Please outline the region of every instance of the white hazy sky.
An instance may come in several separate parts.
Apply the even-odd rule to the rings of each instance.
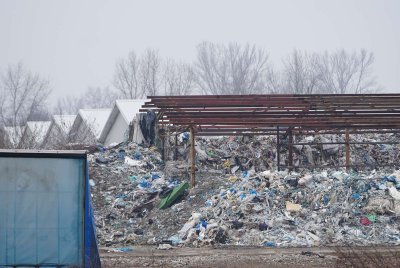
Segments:
[[[127,55],[130,49],[140,53],[147,47],[158,48],[162,56],[191,61],[196,57],[196,46],[200,41],[252,43],[266,48],[274,65],[279,68],[283,59],[295,48],[318,52],[343,48],[353,50],[364,48],[375,53],[376,59],[374,69],[378,82],[387,92],[400,92],[400,0],[394,0],[315,0],[271,1],[200,0],[196,1],[186,0],[100,1],[12,0],[0,0],[0,71],[9,65],[21,61],[30,69],[50,79],[53,89],[51,100],[69,94],[79,94],[89,86],[105,86],[111,83],[116,60]]]

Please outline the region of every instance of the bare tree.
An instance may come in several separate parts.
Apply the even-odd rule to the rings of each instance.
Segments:
[[[51,124],[51,121],[28,121],[26,125],[18,147],[20,148],[27,149],[40,149],[40,148],[49,128]]]
[[[142,98],[146,94],[143,90],[143,88],[140,83],[140,61],[135,52],[131,51],[129,54],[127,59],[121,59],[117,62],[114,76],[113,85],[120,93],[124,98],[135,99]]]
[[[268,55],[264,50],[253,45],[248,45],[242,46],[236,43],[231,43],[226,46],[215,44],[209,42],[205,42],[198,45],[197,50],[197,59],[196,66],[198,78],[198,84],[204,93],[219,94],[249,94],[262,92],[265,88],[265,80],[268,74],[267,61],[268,63]]]
[[[100,88],[102,87],[89,87],[86,91],[81,98],[84,104],[83,108],[111,108],[115,100],[119,98],[118,94],[114,91],[112,90],[108,87]]]
[[[318,59],[318,66],[320,73],[321,91],[327,93],[334,93],[338,94],[351,93],[367,93],[375,90],[376,83],[375,79],[372,75],[372,66],[374,62],[374,57],[372,52],[368,53],[365,49],[358,52],[349,53],[342,49],[330,54],[326,52]]]
[[[78,110],[84,108],[108,108],[112,106],[115,100],[119,98],[119,95],[108,87],[90,87],[80,96],[66,96],[58,99],[56,107],[54,109],[54,113],[62,115],[65,114],[77,114]]]
[[[76,114],[80,108],[84,107],[84,99],[81,97],[67,95],[69,96],[62,97],[57,100],[57,104],[54,108],[54,114],[62,115],[67,114]]]
[[[25,68],[21,62],[15,65],[10,65],[4,73],[1,73],[0,89],[1,93],[0,94],[2,101],[0,101],[0,110],[1,108],[0,118],[4,125],[15,128],[15,130],[22,129],[18,127],[25,125],[25,124],[28,119],[33,118],[44,110],[45,103],[50,93],[50,89],[48,80],[44,79],[37,74],[32,73]],[[17,133],[19,137],[23,133]]]
[[[265,80],[265,89],[266,93],[276,94],[281,93],[283,93],[283,87],[284,89],[283,83],[282,76],[280,72],[275,70],[275,69],[271,66],[267,68]]]
[[[284,81],[284,89],[287,93],[300,94],[311,94],[319,92],[320,72],[318,66],[318,55],[315,53],[310,53],[294,50],[290,56],[284,61],[284,67],[283,71]]]
[[[164,68],[164,75],[163,79],[164,85],[165,95],[187,95],[192,93],[195,87],[195,73],[191,65],[184,63],[178,63],[170,59],[165,62]]]
[[[151,49],[147,49],[144,53],[141,58],[140,74],[141,80],[141,85],[144,92],[148,95],[156,95],[159,93],[159,89],[162,81],[161,64],[161,59],[157,50]]]

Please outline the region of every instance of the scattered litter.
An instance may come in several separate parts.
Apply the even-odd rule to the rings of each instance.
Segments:
[[[250,138],[245,141],[235,137],[197,139],[196,151],[203,152],[196,162],[196,187],[189,189],[188,157],[190,148],[186,146],[179,147],[177,161],[168,160],[164,163],[158,150],[154,147],[149,148],[132,143],[125,143],[93,153],[88,158],[96,220],[98,239],[101,246],[118,249],[131,245],[144,244],[159,245],[160,250],[179,246],[228,245],[244,245],[273,247],[330,246],[351,245],[364,246],[374,244],[400,245],[399,233],[400,223],[400,172],[388,169],[359,171],[329,170],[276,171],[276,142],[273,137]],[[327,164],[334,165],[344,160],[343,149],[335,147],[312,145],[294,149],[294,161],[296,165],[313,163],[317,165]],[[368,161],[380,162],[398,158],[399,151],[397,146],[376,148],[384,151],[383,155],[366,146],[352,147],[352,162],[365,160],[362,150],[368,150]],[[281,157],[282,165],[287,160],[282,152]],[[174,152],[167,152],[168,159],[172,159]],[[314,136],[314,141],[322,141],[320,137]],[[288,149],[283,143],[282,150]]]
[[[286,201],[286,210],[290,212],[297,212],[301,210],[301,205],[292,203],[290,201]]]
[[[174,248],[169,244],[160,244],[157,249],[162,250],[168,250]]]

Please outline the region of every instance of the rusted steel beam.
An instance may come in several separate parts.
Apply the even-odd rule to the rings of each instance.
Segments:
[[[277,168],[279,172],[280,170],[280,139],[279,126],[277,126],[276,130],[277,134],[276,132],[277,142]]]
[[[193,126],[191,127],[190,128],[190,135],[191,145],[190,156],[191,170],[190,168],[191,176],[191,186],[194,187],[195,187],[195,166],[195,135]]]
[[[350,94],[338,94],[298,95],[288,94],[266,95],[257,95],[212,95],[206,96],[202,95],[190,96],[149,96],[150,101],[143,106],[142,111],[146,111],[146,108],[152,109],[164,116],[158,117],[158,122],[167,125],[171,125],[181,128],[186,128],[192,125],[198,125],[198,134],[207,135],[219,135],[243,133],[258,135],[263,132],[268,135],[277,132],[269,128],[276,128],[277,125],[287,127],[293,126],[292,133],[314,133],[323,131],[325,133],[343,133],[343,129],[352,128],[352,133],[357,133],[361,130],[367,130],[382,133],[388,129],[400,130],[400,94],[368,94],[364,95]]]
[[[289,167],[289,171],[290,171],[294,170],[292,169],[293,165],[293,134],[291,128],[289,131],[288,148],[289,149],[288,151],[289,157],[288,155]]]
[[[258,135],[277,135],[277,131],[261,131],[255,132],[257,131],[237,130],[229,130],[225,131],[221,130],[215,130],[211,131],[201,131],[196,134],[199,136],[237,136],[245,134]],[[309,131],[298,131],[294,130],[293,133],[296,133],[300,135],[315,135],[338,134],[344,134],[344,131],[325,131],[321,132]],[[395,133],[400,133],[399,129],[398,131],[392,130],[388,131],[384,130],[380,131],[376,130],[367,130],[365,131],[349,131],[350,134],[361,134],[359,135],[376,133],[380,134]],[[366,144],[397,144],[394,142],[372,142]],[[308,143],[296,143],[293,145],[311,145]],[[362,143],[351,143],[349,144],[364,144]],[[320,143],[310,143],[313,144],[322,144]],[[334,143],[337,144],[342,144],[340,143]]]

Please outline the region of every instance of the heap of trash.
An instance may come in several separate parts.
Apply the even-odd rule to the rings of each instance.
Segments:
[[[158,149],[130,143],[101,148],[89,156],[89,165],[98,239],[101,246],[124,249],[137,244],[159,245],[160,250],[174,246],[241,245],[276,247],[346,245],[400,244],[400,171],[387,169],[375,170],[373,165],[363,172],[347,171],[343,169],[303,170],[295,172],[276,171],[276,140],[272,137],[262,137],[250,139],[224,137],[216,139],[198,139],[196,147],[196,186],[191,189],[187,159],[190,146],[182,139],[176,161],[169,160],[164,163]],[[296,148],[297,162],[330,163],[344,158],[344,153],[340,146],[301,145]],[[399,159],[399,149],[397,145],[383,148],[379,146],[359,148],[361,153],[351,155],[354,160],[366,158],[359,154],[367,153],[375,163],[388,156],[395,161]],[[168,159],[174,158],[174,150],[167,151]],[[283,140],[281,151],[287,149]],[[308,141],[315,137],[304,137]],[[282,155],[281,164],[286,161]],[[367,136],[363,139],[375,139]]]

